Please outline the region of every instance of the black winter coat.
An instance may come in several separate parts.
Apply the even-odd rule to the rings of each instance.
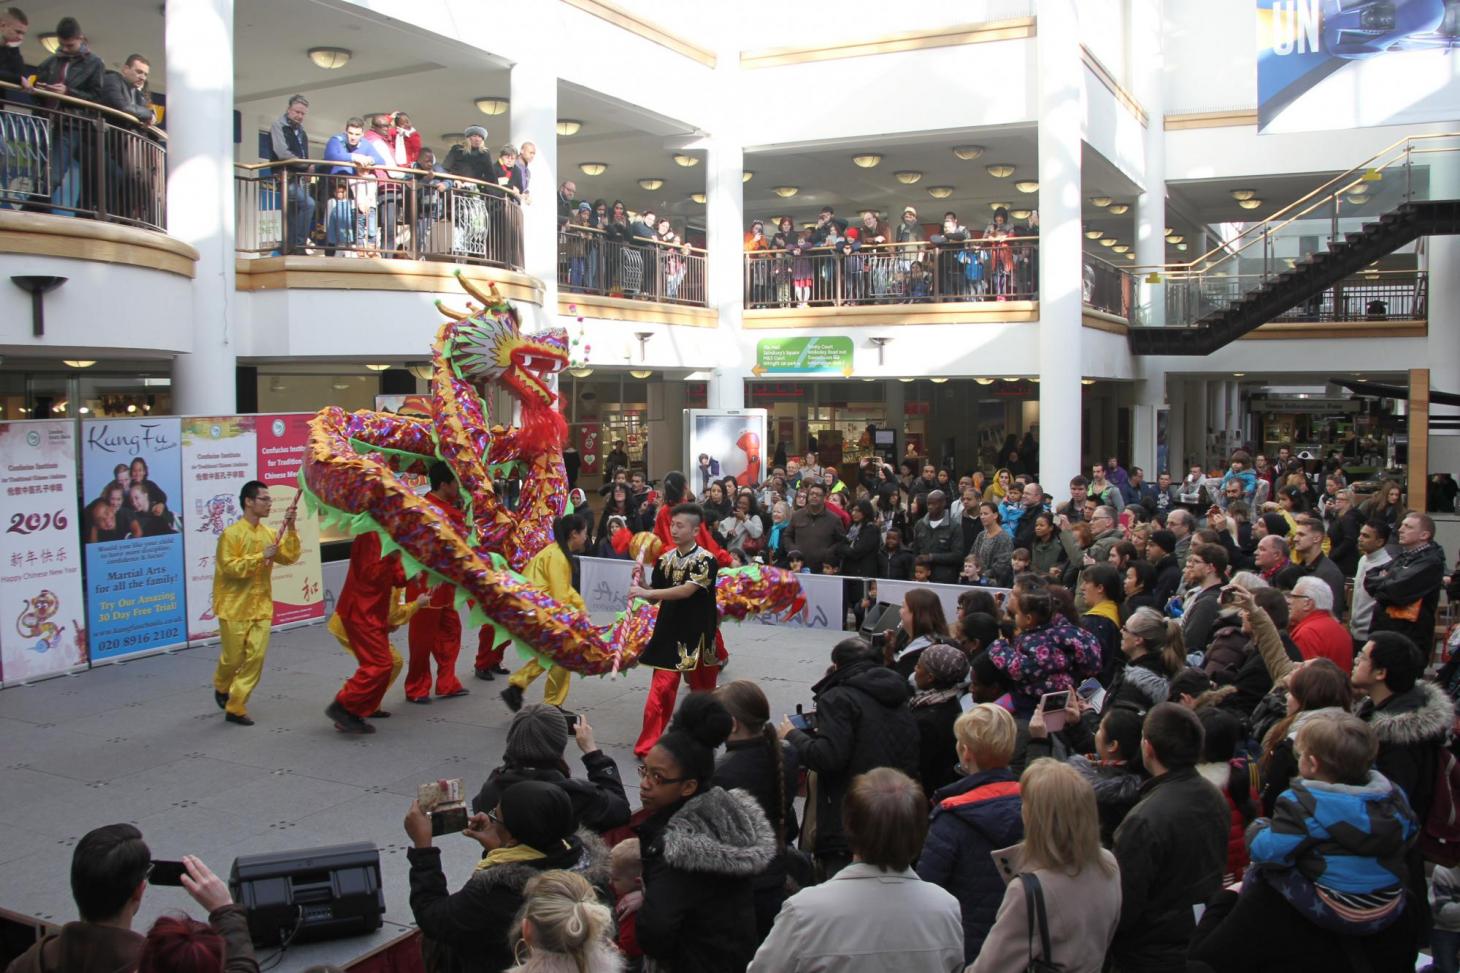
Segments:
[[[774,829],[778,819],[785,825],[777,840],[775,858],[753,881],[758,942],[767,935],[785,897],[785,881],[787,873],[787,845],[794,841],[799,829],[794,804],[798,788],[800,765],[795,749],[787,743],[777,740],[781,758],[779,782],[773,754],[764,740],[727,741],[725,752],[717,762],[711,784],[727,791],[742,790],[754,797]]]
[[[1182,574],[1178,560],[1174,554],[1169,554],[1162,557],[1154,566],[1157,573],[1157,580],[1152,592],[1157,596],[1158,606],[1164,612],[1164,607],[1174,595],[1181,583]]]
[[[1172,771],[1143,783],[1140,800],[1115,833],[1114,853],[1119,864],[1122,890],[1121,916],[1110,951],[1117,969],[1125,973],[1163,973],[1185,969],[1186,950],[1195,926],[1193,906],[1206,903],[1220,888],[1226,866],[1230,813],[1225,796],[1190,767]]]
[[[992,857],[992,852],[1015,845],[1025,838],[1016,778],[1006,767],[968,775],[936,792],[929,828],[916,868],[919,878],[942,887],[958,899],[962,915],[966,963],[976,959],[992,926],[1005,894],[1005,884]]]
[[[583,755],[582,759],[588,773],[587,780],[569,777],[565,763],[552,766],[504,766],[494,769],[472,802],[473,812],[486,813],[497,807],[502,791],[513,784],[529,780],[551,783],[563,789],[572,801],[575,819],[579,826],[593,832],[603,832],[628,824],[630,809],[616,762],[599,749]]]
[[[813,687],[816,710],[815,733],[793,730],[787,738],[797,751],[804,766],[817,773],[816,834],[816,855],[850,855],[850,849],[842,827],[842,804],[852,778],[876,767],[894,767],[916,778],[919,767],[919,738],[917,726],[907,704],[910,694],[906,679],[892,670],[871,661],[862,661],[834,670]]]
[[[754,797],[745,791],[714,787],[649,817],[638,827],[643,868],[644,899],[636,920],[637,940],[645,955],[669,973],[743,973],[757,949],[753,880],[776,856],[776,841],[773,829]]]
[[[835,552],[842,560],[840,573],[850,577],[875,578],[878,574],[879,551],[882,546],[881,532],[875,522],[854,523],[848,530],[846,540],[836,546]]]
[[[1357,546],[1358,537],[1363,521],[1357,510],[1352,508],[1347,513],[1334,519],[1326,532],[1330,542],[1330,551],[1328,556],[1338,567],[1345,578],[1352,579],[1356,572],[1360,555]]]
[[[84,48],[74,56],[58,52],[45,59],[36,69],[37,82],[52,83],[63,82],[67,89],[65,93],[69,96],[95,102],[100,101],[101,97],[103,76],[106,70],[104,62],[97,56]]]
[[[1430,646],[1434,631],[1437,606],[1445,569],[1444,552],[1438,545],[1431,542],[1414,551],[1403,551],[1393,560],[1365,573],[1364,588],[1376,601],[1370,632],[1396,631],[1406,635],[1425,651]],[[1418,618],[1413,621],[1391,617],[1385,609],[1410,606],[1419,601]]]
[[[407,849],[410,866],[410,908],[423,937],[422,947],[427,973],[497,973],[515,964],[508,936],[522,902],[525,884],[538,873],[556,868],[579,872],[599,890],[608,888],[608,851],[599,838],[580,831],[563,850],[539,860],[499,864],[474,871],[460,891],[448,893],[439,847]]]
[[[958,761],[953,726],[963,711],[957,697],[930,705],[910,708],[919,732],[919,778],[925,794],[931,798],[938,790],[957,781],[963,774],[957,767]]]

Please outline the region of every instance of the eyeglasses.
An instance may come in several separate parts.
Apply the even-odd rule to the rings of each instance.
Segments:
[[[672,778],[666,777],[657,771],[651,770],[644,765],[639,765],[637,768],[638,774],[641,780],[645,780],[655,787],[670,784],[682,783],[688,779],[684,777],[676,778]]]

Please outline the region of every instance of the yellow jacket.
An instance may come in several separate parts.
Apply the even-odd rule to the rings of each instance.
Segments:
[[[585,612],[586,606],[578,592],[573,588],[571,564],[558,543],[554,542],[543,549],[529,561],[524,570],[524,575],[530,583],[545,590],[559,602]]]
[[[212,598],[214,616],[230,622],[273,618],[273,602],[271,580],[271,564],[265,562],[263,551],[276,542],[276,534],[265,525],[252,526],[243,518],[231,525],[218,537]],[[280,541],[273,563],[293,564],[300,558],[301,548],[298,533],[291,530]]]

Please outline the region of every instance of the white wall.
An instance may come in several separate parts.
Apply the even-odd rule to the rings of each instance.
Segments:
[[[6,280],[0,291],[0,344],[8,353],[22,355],[71,356],[71,351],[90,350],[100,353],[137,352],[151,358],[192,351],[192,279],[167,272],[77,259],[6,254],[3,258],[4,276],[21,275],[64,276],[68,282],[45,296],[45,337],[32,338],[32,304],[30,295]]]
[[[1256,55],[1256,12],[1253,0],[1226,0],[1222,2],[1192,2],[1188,0],[1169,0],[1162,5],[1166,87],[1165,91],[1166,113],[1175,114],[1256,108],[1257,102]]]
[[[1258,134],[1255,125],[1169,131],[1166,135],[1166,168],[1168,182],[1252,175],[1306,173],[1337,173],[1360,164],[1387,146],[1409,135],[1453,130],[1453,126],[1390,126],[1304,134]],[[1313,185],[1318,186],[1325,179],[1315,177]],[[1168,113],[1176,112],[1168,103]]]

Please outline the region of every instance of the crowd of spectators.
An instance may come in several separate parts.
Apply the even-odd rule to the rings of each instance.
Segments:
[[[704,297],[703,271],[694,272],[697,262],[691,246],[675,231],[671,220],[647,207],[639,211],[630,210],[622,199],[577,200],[575,181],[565,179],[558,188],[557,205],[559,228],[559,282],[566,291],[674,302],[679,300],[702,301]]]
[[[769,233],[763,220],[755,219],[745,234],[747,307],[801,307],[830,304],[926,303],[932,301],[1032,299],[1037,293],[1039,219],[1036,210],[1016,224],[1005,208],[996,209],[987,227],[970,229],[950,210],[937,225],[922,225],[915,207],[906,206],[894,228],[876,209],[861,210],[859,222],[852,226],[829,206],[821,208],[815,223],[796,229],[790,217],[778,217]]]

